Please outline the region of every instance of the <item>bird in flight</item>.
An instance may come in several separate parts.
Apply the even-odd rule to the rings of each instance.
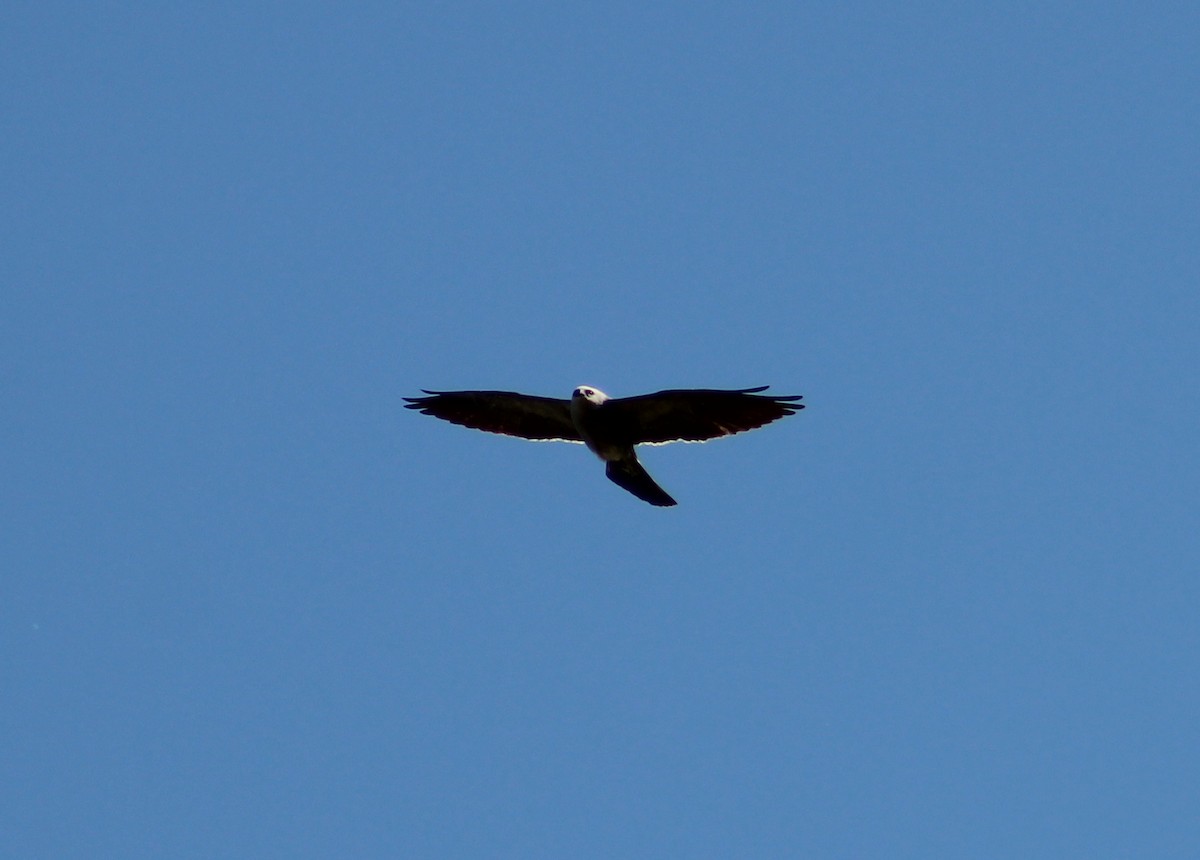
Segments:
[[[635,445],[677,442],[701,442],[754,429],[804,409],[800,396],[761,395],[769,386],[735,390],[679,389],[616,399],[591,386],[578,386],[569,400],[502,391],[424,391],[425,397],[405,398],[407,408],[470,428],[537,441],[560,441],[584,444],[606,463],[606,476],[617,485],[654,506],[673,506],[677,504],[647,473],[635,454]]]

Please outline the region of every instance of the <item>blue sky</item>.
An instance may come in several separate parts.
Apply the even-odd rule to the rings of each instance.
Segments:
[[[523,4],[211,4],[201,8],[43,3],[1,12],[3,225],[1,570],[0,853],[15,857],[1195,857],[1200,849],[1200,655],[1197,519],[1200,331],[1200,15],[1191,4]],[[621,396],[671,387],[772,387],[806,396],[803,414],[735,440],[647,449],[642,459],[679,507],[655,510],[617,489],[587,450],[473,433],[401,409],[421,388],[501,388],[562,397],[584,382]]]

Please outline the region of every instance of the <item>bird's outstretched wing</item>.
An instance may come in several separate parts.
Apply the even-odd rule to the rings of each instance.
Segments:
[[[423,390],[427,397],[405,398],[407,408],[470,428],[532,440],[549,440],[573,442],[583,442],[571,421],[568,400],[534,396],[504,391],[454,391],[444,392]]]
[[[609,400],[603,408],[611,414],[613,429],[622,433],[629,444],[660,444],[677,441],[694,442],[717,438],[757,428],[804,408],[799,396],[761,395],[769,386],[736,390],[714,390],[698,389],[666,390],[650,394]]]

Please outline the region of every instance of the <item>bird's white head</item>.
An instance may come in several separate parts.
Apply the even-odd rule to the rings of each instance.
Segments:
[[[572,400],[581,399],[585,400],[594,405],[600,405],[610,398],[605,393],[596,388],[589,386],[579,386],[574,389],[572,396]]]

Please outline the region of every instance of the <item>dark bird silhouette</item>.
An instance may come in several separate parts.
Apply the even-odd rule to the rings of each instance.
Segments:
[[[465,427],[532,440],[583,443],[606,462],[606,476],[619,486],[654,506],[672,506],[676,503],[641,466],[634,449],[636,445],[678,442],[701,442],[754,429],[804,409],[800,396],[761,395],[769,386],[735,390],[681,389],[616,399],[591,386],[577,386],[570,401],[503,391],[425,391],[425,397],[406,398],[406,407]]]

